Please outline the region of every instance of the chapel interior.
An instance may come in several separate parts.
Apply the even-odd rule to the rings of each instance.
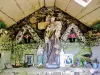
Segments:
[[[100,0],[8,0],[0,0],[0,75],[57,75],[55,74],[62,75],[100,75]]]

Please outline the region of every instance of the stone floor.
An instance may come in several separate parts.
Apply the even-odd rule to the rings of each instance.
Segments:
[[[92,72],[96,72],[95,73],[94,75],[100,75],[100,73],[96,71],[98,70],[94,69],[86,68],[66,68],[52,69],[44,69],[46,68],[42,69],[40,69],[33,67],[29,67],[31,68],[18,68],[6,69],[1,72],[0,75],[92,75]],[[98,71],[99,71],[100,71],[99,68]]]

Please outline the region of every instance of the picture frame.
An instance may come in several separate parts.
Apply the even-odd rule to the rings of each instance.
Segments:
[[[65,54],[65,65],[69,65],[73,64],[73,54]]]
[[[25,54],[25,63],[27,63],[27,65],[34,65],[34,54]]]

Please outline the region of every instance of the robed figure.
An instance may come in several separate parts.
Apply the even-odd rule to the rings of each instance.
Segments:
[[[55,21],[54,22],[54,18],[50,19],[53,20],[49,26],[47,27],[45,37],[45,42],[44,55],[45,58],[44,59],[45,62],[43,63],[45,63],[46,67],[51,68],[53,68],[57,67],[59,63],[59,56],[58,51],[59,53],[58,49],[59,51],[59,42],[60,32],[62,25],[61,27],[61,22]],[[54,67],[54,66],[55,66],[56,67]]]

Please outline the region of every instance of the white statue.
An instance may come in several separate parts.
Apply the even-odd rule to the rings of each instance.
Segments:
[[[43,65],[43,46],[42,48],[40,44],[37,51],[37,66],[39,66]]]
[[[43,46],[42,48],[40,44],[37,51],[37,55],[39,55],[43,54]]]
[[[61,49],[60,56],[60,67],[65,67],[65,55],[63,49]]]

